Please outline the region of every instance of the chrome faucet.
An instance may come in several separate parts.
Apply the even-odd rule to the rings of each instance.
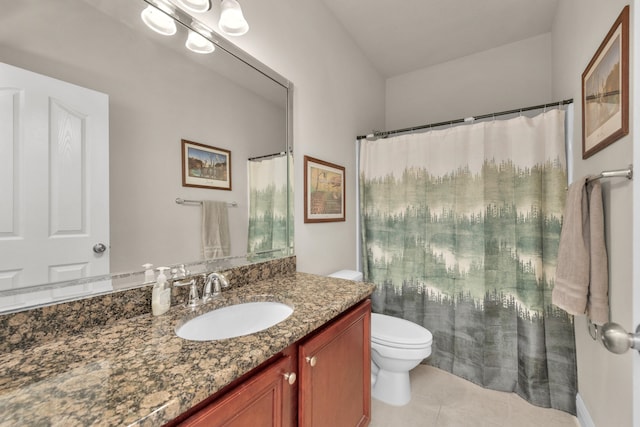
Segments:
[[[173,282],[173,286],[178,287],[190,286],[189,295],[185,305],[190,308],[194,308],[218,296],[223,288],[227,288],[229,285],[227,280],[222,273],[213,273],[201,275],[199,279],[193,278],[191,280],[182,282],[176,281]],[[204,282],[203,295],[200,299],[198,288],[198,285]]]
[[[229,285],[227,280],[223,274],[214,272],[206,276],[203,292],[203,302],[206,302],[220,294],[222,288],[227,288]]]

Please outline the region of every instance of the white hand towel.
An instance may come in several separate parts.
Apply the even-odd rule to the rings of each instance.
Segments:
[[[601,324],[608,322],[608,262],[604,237],[604,219],[602,202],[601,185],[597,180],[587,184],[588,176],[569,185],[563,217],[563,223],[558,252],[555,286],[552,293],[552,303],[573,315],[587,314],[594,323]]]
[[[587,185],[587,192],[589,196],[589,216],[590,238],[590,271],[589,294],[587,302],[587,316],[591,319],[593,323],[601,325],[609,321],[609,304],[608,291],[609,287],[608,276],[608,257],[606,249],[604,227],[604,216],[601,185],[600,181],[593,181]]]
[[[230,255],[230,235],[228,219],[228,208],[226,202],[208,201],[202,201],[202,245],[203,259],[208,259],[224,257]]]
[[[589,266],[590,258],[588,244],[588,236],[584,234],[589,232],[587,202],[585,178],[571,184],[568,189],[563,216],[563,222],[558,251],[555,285],[552,294],[552,303],[573,315],[585,315],[587,301],[589,278]]]

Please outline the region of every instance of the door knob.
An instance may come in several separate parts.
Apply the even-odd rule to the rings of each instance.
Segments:
[[[310,364],[311,367],[315,367],[317,362],[317,360],[316,356],[312,356],[314,357],[306,357],[306,361]]]
[[[640,351],[640,324],[636,330],[635,334],[627,333],[625,329],[618,324],[609,322],[602,326],[601,333],[601,340],[606,349],[617,354],[622,354],[631,348]]]
[[[103,243],[98,243],[93,246],[93,251],[98,254],[105,252],[107,248]]]
[[[290,372],[292,373],[287,373],[283,374],[283,375],[285,379],[289,384],[289,385],[293,385],[295,382],[297,378],[295,372]]]

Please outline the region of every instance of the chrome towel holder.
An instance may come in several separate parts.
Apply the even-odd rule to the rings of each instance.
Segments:
[[[182,204],[180,205],[189,204],[197,204],[202,205],[203,201],[201,200],[189,200],[180,198],[176,198],[175,201],[176,204]],[[237,207],[238,203],[234,201],[232,202],[227,202],[228,206],[233,207]]]
[[[633,166],[629,164],[629,167],[625,169],[612,170],[608,171],[602,171],[599,175],[591,177],[587,179],[587,183],[591,182],[605,178],[613,178],[622,177],[631,180],[633,179]]]

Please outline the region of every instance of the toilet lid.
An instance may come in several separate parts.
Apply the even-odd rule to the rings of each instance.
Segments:
[[[371,341],[380,344],[403,348],[409,348],[413,347],[418,348],[431,345],[433,338],[431,332],[419,325],[404,319],[389,316],[376,313],[372,313],[371,318]]]

